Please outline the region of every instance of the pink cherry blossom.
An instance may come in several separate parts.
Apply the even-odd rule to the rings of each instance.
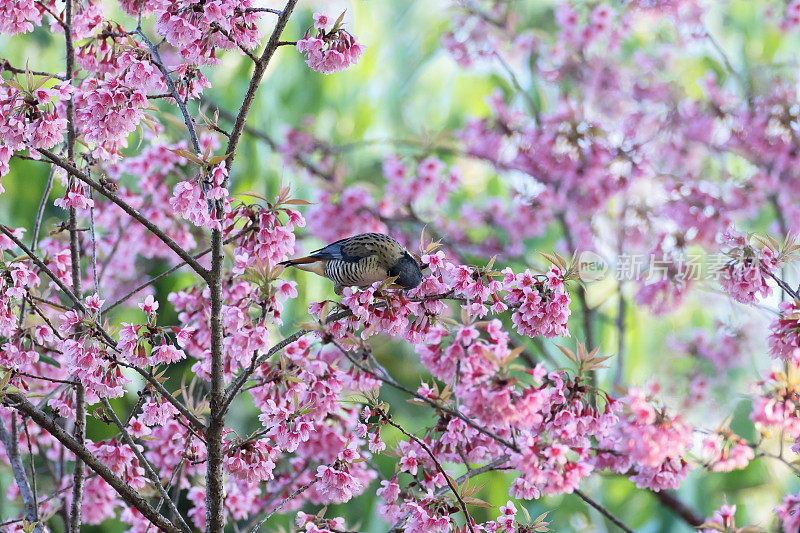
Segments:
[[[21,0],[7,0],[0,5],[0,32],[12,35],[19,33],[26,33],[32,31],[34,27],[41,24],[42,13],[33,1]]]
[[[354,36],[338,26],[328,33],[325,28],[328,24],[326,14],[314,13],[314,29],[319,30],[313,34],[309,29],[301,40],[297,42],[296,49],[307,57],[306,62],[311,69],[326,74],[345,70],[356,63],[364,51],[364,47],[357,42]]]
[[[782,526],[785,531],[792,531],[800,527],[800,495],[787,495],[783,500],[782,504],[775,508],[774,511],[780,521]]]

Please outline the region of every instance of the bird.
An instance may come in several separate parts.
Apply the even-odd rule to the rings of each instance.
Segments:
[[[417,287],[421,283],[423,276],[419,264],[401,244],[390,236],[379,233],[363,233],[339,240],[313,252],[307,256],[278,263],[284,266],[290,266],[326,277],[334,282],[334,293],[341,295],[344,287],[355,286],[362,288],[367,287],[376,282],[396,277],[394,283],[405,290]]]

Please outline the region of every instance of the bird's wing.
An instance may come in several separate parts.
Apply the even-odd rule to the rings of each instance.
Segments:
[[[394,240],[382,234],[377,234],[367,233],[339,240],[321,249],[314,251],[311,255],[311,257],[322,259],[336,259],[348,262],[356,262],[363,258],[378,254]]]

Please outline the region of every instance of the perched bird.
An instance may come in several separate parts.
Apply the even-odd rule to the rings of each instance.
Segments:
[[[364,233],[340,240],[313,252],[308,256],[282,262],[281,265],[295,267],[331,279],[334,283],[334,290],[337,295],[341,295],[343,288],[347,286],[367,287],[373,283],[396,277],[395,283],[405,289],[412,289],[420,284],[423,276],[419,264],[400,243],[387,235],[378,233]]]

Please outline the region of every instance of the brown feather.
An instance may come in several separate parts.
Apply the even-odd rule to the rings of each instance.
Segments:
[[[317,257],[309,256],[288,260],[280,263],[281,265],[294,266],[301,264],[306,264],[318,262],[323,261],[323,260]]]

